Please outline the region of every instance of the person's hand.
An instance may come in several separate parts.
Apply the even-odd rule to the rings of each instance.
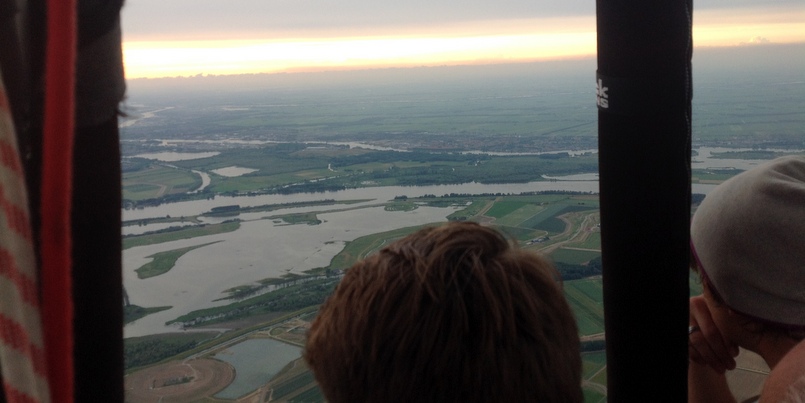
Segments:
[[[689,359],[695,363],[708,366],[720,374],[735,368],[736,364],[734,358],[739,352],[737,345],[724,337],[716,325],[709,308],[703,296],[690,297],[690,317],[689,321],[692,331],[689,335]]]

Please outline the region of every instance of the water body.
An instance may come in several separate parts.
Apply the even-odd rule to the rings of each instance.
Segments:
[[[214,207],[237,204],[242,207],[301,202],[318,201],[328,199],[343,201],[344,200],[369,199],[379,202],[391,200],[396,196],[420,197],[429,194],[440,196],[451,193],[466,194],[486,194],[491,193],[518,194],[526,192],[555,191],[567,191],[593,193],[599,193],[599,184],[597,180],[576,180],[575,176],[570,180],[544,181],[508,184],[491,184],[471,183],[448,185],[414,186],[392,186],[348,189],[336,191],[282,195],[276,194],[252,196],[217,196],[211,200],[198,200],[166,204],[158,206],[127,210],[123,210],[123,220],[130,220],[170,216],[175,217],[197,215],[210,211]],[[714,185],[693,184],[694,193],[707,193]]]
[[[276,220],[264,220],[244,222],[239,231],[128,249],[123,252],[124,283],[133,304],[144,306],[174,306],[171,309],[150,315],[126,326],[124,330],[127,337],[175,331],[179,328],[163,325],[168,321],[193,310],[226,304],[212,300],[223,297],[226,289],[291,272],[299,273],[313,268],[327,266],[332,258],[343,249],[344,244],[359,237],[389,230],[444,221],[456,208],[439,208],[422,206],[411,212],[388,212],[382,207],[370,207],[353,210],[356,206],[366,206],[389,200],[398,195],[419,196],[426,194],[463,193],[516,193],[539,190],[566,190],[598,192],[598,181],[558,181],[508,185],[486,185],[478,184],[408,187],[392,187],[353,189],[337,192],[291,195],[269,195],[254,197],[221,198],[171,204],[139,210],[125,211],[127,220],[134,212],[144,217],[170,214],[176,216],[202,213],[217,205],[259,205],[323,199],[373,199],[357,205],[321,206],[282,209],[277,211],[240,214],[239,219],[256,220],[267,216],[287,213],[339,209],[343,210],[318,215],[323,222],[319,225],[288,225]],[[180,258],[173,269],[163,275],[141,280],[133,271],[152,260],[146,257],[154,253],[207,243],[215,241],[224,241],[191,251]],[[694,185],[694,192],[705,192],[715,186],[711,185]]]
[[[342,200],[371,199],[382,201],[392,200],[396,196],[405,195],[409,197],[417,197],[431,194],[439,196],[452,193],[469,194],[495,193],[518,194],[524,192],[547,191],[572,191],[598,193],[598,181],[562,181],[558,182],[538,181],[537,182],[506,184],[491,184],[471,183],[448,185],[414,186],[395,186],[360,188],[326,192],[310,193],[301,193],[285,195],[274,194],[268,195],[231,197],[225,196],[217,196],[212,200],[199,200],[167,204],[153,207],[123,211],[124,220],[171,216],[180,216],[197,215],[209,211],[214,207],[237,204],[241,206],[251,206],[325,200],[324,199]]]
[[[194,153],[172,152],[160,152],[156,153],[146,153],[133,156],[139,158],[151,159],[166,162],[172,162],[177,161],[198,159],[207,158],[221,154],[218,152],[202,152]]]
[[[233,382],[223,390],[214,396],[218,398],[235,399],[255,390],[267,382],[287,364],[301,356],[301,348],[271,339],[250,339],[232,346],[216,354],[214,358],[230,363],[235,369],[236,376]]]
[[[150,231],[154,231],[166,229],[172,227],[182,227],[186,226],[195,225],[194,223],[186,222],[173,222],[171,223],[157,223],[145,225],[130,225],[122,227],[122,235],[136,235],[143,234]]]
[[[242,214],[237,217],[247,221],[235,232],[128,249],[124,253],[124,282],[132,303],[144,306],[174,306],[169,310],[148,316],[124,327],[126,337],[177,331],[164,323],[192,310],[225,304],[214,300],[223,296],[226,289],[291,272],[302,272],[309,269],[326,266],[347,242],[362,236],[393,229],[444,221],[456,208],[420,207],[412,212],[387,212],[381,207],[353,209],[387,201],[401,195],[415,197],[427,194],[442,195],[451,193],[470,194],[496,193],[511,194],[542,191],[571,191],[597,193],[599,184],[592,173],[581,176],[553,177],[551,181],[543,181],[518,184],[487,184],[471,183],[454,185],[417,186],[409,187],[397,186],[351,189],[333,192],[230,197],[176,203],[141,209],[122,211],[125,220],[156,217],[197,215],[209,211],[214,207],[234,204],[252,206],[332,199],[337,200],[370,199],[358,205],[312,206]],[[151,260],[146,257],[158,252],[213,242],[222,241],[190,252],[178,260],[175,267],[166,274],[143,280],[138,279],[134,270]],[[289,225],[277,220],[261,220],[268,216],[322,210],[336,210],[319,216],[324,222],[319,225]],[[739,169],[746,169],[763,161],[741,160],[741,164],[734,164],[729,160],[713,159],[711,153],[729,149],[700,148],[694,167],[701,168],[723,167],[725,161]],[[693,192],[707,194],[715,185],[693,184]],[[156,224],[128,230],[129,232],[151,230],[160,228]],[[209,217],[204,222],[216,223],[227,218]]]
[[[714,157],[715,153],[752,151],[770,151],[790,154],[801,153],[805,150],[779,149],[761,149],[739,148],[707,147],[697,148],[698,154],[692,158],[691,169],[734,169],[747,170],[752,168],[767,161],[768,160],[723,159]]]
[[[243,222],[239,230],[233,232],[126,249],[123,253],[123,280],[131,303],[142,306],[172,306],[174,308],[147,316],[125,326],[124,331],[126,337],[178,331],[178,327],[165,325],[164,323],[193,310],[227,304],[227,301],[212,301],[227,295],[223,293],[226,289],[268,278],[276,278],[288,273],[300,273],[310,269],[329,265],[332,257],[342,250],[346,243],[359,237],[389,230],[444,221],[457,208],[453,207],[440,208],[423,206],[411,211],[386,211],[382,206],[320,214],[321,225],[289,225],[273,220]],[[178,259],[173,269],[162,275],[145,279],[138,279],[135,270],[150,261],[154,253],[220,241],[189,252]]]
[[[200,192],[205,189],[205,188],[211,184],[211,177],[206,173],[202,171],[195,170],[191,170],[191,172],[200,176],[202,180],[202,182],[201,186],[197,189],[189,193],[196,193]]]
[[[547,180],[570,181],[596,181],[599,179],[599,175],[596,173],[587,173],[583,174],[578,174],[562,176],[551,176],[543,175],[542,177]]]

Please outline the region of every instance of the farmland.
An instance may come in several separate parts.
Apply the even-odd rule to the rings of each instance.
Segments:
[[[182,381],[182,367],[219,371],[215,387],[197,390],[192,399],[209,399],[230,381],[235,371],[212,357],[228,344],[261,337],[299,346],[312,316],[348,266],[421,227],[422,221],[407,223],[408,214],[444,209],[429,225],[468,220],[497,228],[521,247],[544,255],[555,264],[586,348],[599,346],[604,338],[599,197],[586,190],[577,192],[508,191],[453,193],[427,190],[414,196],[414,189],[459,184],[506,184],[506,189],[537,182],[543,184],[581,174],[598,173],[596,111],[590,76],[595,64],[589,60],[554,66],[549,79],[541,64],[388,70],[249,77],[249,86],[236,86],[237,78],[207,77],[134,81],[130,85],[132,120],[147,115],[121,132],[124,214],[136,216],[124,224],[132,232],[123,239],[125,254],[153,258],[151,285],[166,283],[183,271],[166,272],[203,251],[217,266],[223,286],[191,301],[181,312],[169,310],[174,303],[142,297],[132,312],[133,324],[153,318],[159,326],[168,321],[184,331],[127,340],[132,376],[156,368]],[[802,153],[805,118],[801,103],[803,69],[777,62],[778,70],[749,73],[736,70],[717,74],[699,69],[694,76],[693,149],[729,147],[736,151],[715,150],[712,164],[692,169],[693,184],[717,184],[740,172],[733,159],[758,161],[776,156],[780,149]],[[323,397],[302,360],[295,359],[248,394],[238,398],[265,401],[323,401]],[[593,348],[583,353],[583,388],[587,402],[606,402],[606,354]],[[404,224],[359,232],[351,227],[320,240],[299,228],[321,231],[334,221],[374,225],[370,209],[385,217],[396,215]],[[187,212],[174,207],[217,202],[231,196],[226,209]],[[301,196],[289,203],[251,204],[245,200],[278,195]],[[233,256],[216,256],[219,246],[256,237],[260,241],[229,248]],[[351,191],[377,191],[394,186],[397,196],[352,195]],[[277,258],[279,248],[291,249],[298,259],[289,263]],[[169,161],[146,157],[162,151],[187,157]],[[158,393],[192,388],[194,381],[158,388]],[[310,251],[296,245],[312,238],[316,244]],[[691,293],[700,293],[701,285],[691,276]],[[146,394],[154,383],[148,378],[139,385]],[[147,283],[133,275],[126,287]],[[193,279],[206,274],[200,261]],[[162,293],[180,297],[189,288]],[[141,259],[124,270],[140,268],[146,262]],[[330,192],[351,195],[330,201]],[[195,287],[214,289],[216,280]],[[245,88],[249,90],[215,91],[219,88]],[[693,162],[705,158],[694,151]],[[697,51],[698,61],[707,55]]]
[[[493,227],[505,222],[505,232],[519,231],[520,246],[541,253],[548,251],[554,260],[561,263],[560,272],[569,268],[584,266],[600,254],[589,234],[597,232],[597,198],[589,195],[563,194],[538,195],[436,197],[411,198],[387,201],[391,212],[403,205],[413,207],[431,205],[453,206],[458,209],[455,214],[466,215],[472,220],[485,222]],[[314,308],[332,289],[334,274],[392,242],[421,228],[416,226],[364,236],[348,243],[332,259],[328,266],[310,270],[306,275],[262,280],[263,285],[275,287],[273,291],[249,298],[249,293],[258,292],[251,286],[230,290],[243,295],[240,300],[216,308],[193,312],[176,319],[188,328],[209,326],[226,328],[229,323],[248,323],[259,328],[267,313],[280,314],[302,308],[304,313]],[[579,280],[564,281],[565,293],[578,320],[581,337],[599,337],[603,330],[603,316],[600,278],[595,276]],[[253,394],[292,401],[321,401],[322,396],[309,371],[301,360],[296,360],[272,378]],[[291,329],[304,328],[312,316],[303,314],[298,325],[289,326],[280,321],[259,333],[279,340],[296,343],[304,334]],[[600,371],[603,367],[598,354],[590,353],[584,357],[585,367],[594,366]],[[564,225],[549,230],[532,228],[551,218]],[[599,396],[600,392],[595,380],[589,380],[584,392],[590,396]],[[166,345],[168,349],[194,346],[206,339],[202,337],[198,342]],[[584,250],[567,246],[575,243],[587,246]],[[287,225],[306,225],[311,223],[299,221]],[[322,203],[320,213],[332,206]],[[170,252],[174,255],[187,251],[180,249]],[[316,210],[305,214],[316,215]],[[544,238],[539,242],[533,242],[537,238]],[[286,317],[298,317],[296,313]]]

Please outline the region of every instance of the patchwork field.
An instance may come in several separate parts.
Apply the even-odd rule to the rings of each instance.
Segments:
[[[469,216],[474,220],[486,222],[502,230],[521,242],[523,246],[548,253],[556,261],[579,266],[598,256],[596,237],[588,235],[594,223],[596,199],[586,196],[550,195],[446,198],[428,198],[388,201],[387,210],[416,209],[419,204],[460,207],[454,214]],[[265,401],[322,401],[323,397],[312,376],[301,360],[297,360],[256,390],[241,397],[237,401],[250,401],[254,399]],[[580,335],[598,337],[603,331],[603,315],[601,284],[599,277],[564,282],[565,292],[579,323]],[[417,230],[418,226],[364,236],[346,244],[325,269],[342,269],[378,250],[384,246]],[[259,337],[268,337],[298,346],[303,345],[305,332],[313,314],[307,314],[274,326]],[[127,238],[127,245],[159,243],[185,236],[199,236],[216,227],[209,224],[207,227],[190,227],[178,231]],[[536,223],[552,219],[562,224],[556,234],[524,226],[526,222]],[[184,249],[167,251],[164,257],[160,256],[160,270],[168,269]],[[603,366],[599,355],[589,355],[585,360],[585,367],[599,375]],[[596,401],[606,393],[601,391],[602,386],[591,383],[585,387],[585,393]],[[211,390],[197,381],[189,381],[181,388],[190,389],[191,384],[198,386],[198,390]],[[249,309],[249,298],[236,303],[238,309]],[[138,396],[146,401],[156,392],[150,391]],[[274,292],[255,298],[255,302],[269,297]],[[164,388],[159,392],[164,399],[170,399]],[[304,214],[314,217],[319,212],[313,211]],[[310,281],[310,287],[318,287],[317,281]],[[223,322],[211,326],[228,326]],[[172,367],[165,367],[164,371],[173,371]],[[573,249],[570,245],[587,247]],[[294,289],[284,287],[281,292]],[[533,241],[541,237],[540,243]],[[170,385],[177,390],[181,387]],[[151,375],[152,383],[156,375]]]
[[[136,172],[124,173],[123,188],[123,199],[136,200],[152,199],[174,194],[182,194],[200,187],[202,182],[200,176],[185,169],[180,169],[163,165],[153,164],[149,164],[148,166]]]
[[[603,298],[602,280],[599,278],[588,279],[571,281],[564,282],[564,287],[565,295],[576,317],[580,335],[584,336],[604,333]]]

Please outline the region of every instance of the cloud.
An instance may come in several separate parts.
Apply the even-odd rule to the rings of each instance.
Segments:
[[[122,12],[123,31],[127,40],[150,40],[225,39],[232,36],[249,37],[287,37],[291,38],[325,36],[344,33],[351,36],[375,35],[400,31],[416,31],[427,27],[457,24],[471,24],[492,20],[503,21],[517,19],[555,18],[595,15],[595,0],[536,1],[532,0],[438,0],[236,0],[127,0]]]
[[[759,36],[754,36],[747,42],[740,42],[739,45],[744,46],[768,44],[772,42],[767,38]]]

